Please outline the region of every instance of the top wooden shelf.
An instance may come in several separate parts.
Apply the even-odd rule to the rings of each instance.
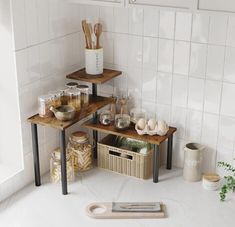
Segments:
[[[127,130],[122,131],[115,129],[114,125],[107,126],[101,125],[98,121],[96,122],[91,121],[93,120],[89,120],[82,125],[83,127],[109,134],[111,134],[124,137],[131,138],[147,142],[153,144],[159,145],[167,139],[177,131],[177,129],[173,127],[170,127],[166,135],[164,136],[160,136],[156,135],[152,136],[148,135],[138,135],[138,134],[135,129],[134,126],[132,126]]]
[[[38,115],[38,114],[28,118],[28,122],[35,124],[39,124],[40,125],[55,128],[61,130],[63,130],[69,127],[78,122],[84,118],[94,113],[101,108],[105,107],[105,106],[114,102],[115,101],[113,98],[109,98],[98,96],[93,96],[91,95],[89,99],[89,105],[85,107],[82,107],[81,111],[77,113],[74,119],[70,121],[61,121],[57,119],[54,117],[43,118]]]
[[[97,75],[92,75],[86,74],[85,69],[86,68],[82,69],[66,76],[67,78],[75,80],[78,80],[95,84],[102,84],[122,74],[122,72],[120,71],[112,70],[108,69],[104,69],[104,70],[103,74]]]

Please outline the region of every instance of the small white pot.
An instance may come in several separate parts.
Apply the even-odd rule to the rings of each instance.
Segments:
[[[98,75],[103,73],[103,48],[99,48],[101,49],[85,49],[85,61],[86,73],[92,75]]]

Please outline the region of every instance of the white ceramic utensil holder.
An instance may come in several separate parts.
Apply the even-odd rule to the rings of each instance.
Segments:
[[[99,48],[101,49],[85,49],[85,61],[86,73],[92,75],[98,75],[103,73],[103,48]]]

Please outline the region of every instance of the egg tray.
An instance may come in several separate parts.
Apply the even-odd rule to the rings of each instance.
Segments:
[[[152,119],[151,118],[148,122],[144,119],[140,119],[137,123],[136,122],[135,129],[139,135],[143,135],[147,134],[152,136],[155,135],[163,136],[166,135],[169,129],[169,126],[163,121],[158,121],[162,124],[160,126],[158,122],[157,122]],[[145,129],[142,129],[143,128]]]

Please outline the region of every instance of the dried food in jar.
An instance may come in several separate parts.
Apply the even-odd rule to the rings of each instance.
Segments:
[[[68,97],[69,95],[68,105],[69,105],[75,108],[77,110],[75,111],[80,111],[81,107],[81,101],[80,92],[77,88],[75,89],[70,89],[67,91]]]
[[[51,113],[50,107],[52,106],[52,96],[50,95],[43,95],[38,97],[38,106],[39,116],[44,118],[48,117],[52,117],[53,115],[52,111]]]
[[[92,156],[92,146],[89,142],[88,136],[85,132],[79,131],[78,132],[72,133],[72,134],[69,139],[69,142],[67,146],[67,152],[71,155],[73,162],[75,172],[84,171],[86,171],[92,168],[93,159]]]
[[[89,86],[85,85],[78,85],[78,88],[81,94],[81,105],[84,106],[88,105],[89,103]]]
[[[55,183],[59,183],[61,180],[61,164],[60,153],[60,149],[58,148],[52,152],[50,162],[50,177],[52,182]],[[72,156],[71,158],[70,154],[66,154],[67,175],[67,181],[70,182],[74,181],[74,169],[72,161]]]
[[[57,90],[58,91],[50,91],[49,93],[52,97],[52,106],[56,108],[60,106],[61,106],[61,91]]]

